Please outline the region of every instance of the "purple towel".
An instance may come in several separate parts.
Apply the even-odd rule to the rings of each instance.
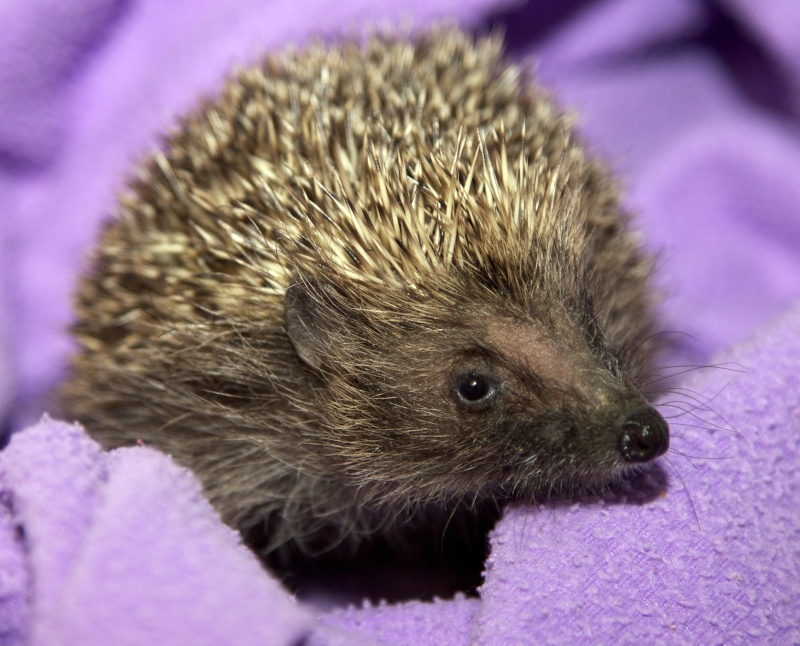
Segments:
[[[38,425],[16,434],[0,457],[0,494],[22,534],[6,526],[0,544],[0,562],[14,569],[13,585],[0,600],[10,599],[24,613],[25,623],[12,616],[14,636],[28,632],[29,643],[53,646],[61,644],[245,644],[294,644],[307,633],[313,620],[264,571],[254,555],[241,544],[237,533],[223,525],[202,494],[199,483],[188,470],[176,467],[167,456],[143,447],[104,453],[79,427],[44,418]],[[20,603],[28,593],[29,606]]]
[[[82,260],[132,163],[203,92],[211,91],[229,66],[314,33],[330,36],[383,20],[413,18],[418,25],[448,17],[470,28],[504,25],[513,57],[535,56],[541,77],[578,115],[589,143],[618,169],[650,246],[659,251],[665,329],[679,332],[670,363],[734,362],[682,376],[661,409],[673,425],[673,449],[657,466],[604,496],[567,505],[508,509],[491,537],[492,552],[480,598],[333,610],[326,613],[296,603],[219,522],[190,475],[153,450],[138,447],[104,454],[74,426],[46,419],[16,435],[0,456],[0,644],[291,644],[738,643],[800,644],[800,306],[800,229],[800,7],[792,0],[752,3],[736,0],[568,0],[519,6],[487,0],[430,0],[403,3],[339,2],[92,0],[9,0],[0,7],[0,317],[0,422],[18,430],[36,421],[69,353],[70,294]]]

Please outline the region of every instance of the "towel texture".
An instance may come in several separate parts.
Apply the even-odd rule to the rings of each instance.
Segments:
[[[489,0],[361,1],[176,0],[167,4],[153,0],[7,0],[0,10],[0,264],[0,422],[5,433],[17,430],[0,455],[0,644],[342,644],[709,643],[800,643],[800,308],[800,76],[800,8],[793,0],[754,4],[738,0],[571,0],[522,4]],[[105,454],[76,426],[40,416],[69,354],[70,292],[102,221],[114,212],[114,196],[138,157],[203,93],[211,93],[230,66],[313,35],[332,38],[370,23],[410,19],[420,26],[446,18],[478,31],[495,25],[506,29],[510,55],[538,68],[539,76],[578,117],[590,148],[610,160],[627,186],[627,204],[637,216],[648,245],[659,252],[664,329],[675,333],[669,365],[725,364],[681,375],[661,405],[673,428],[672,450],[657,464],[604,495],[546,507],[509,507],[490,538],[492,551],[480,597],[319,611],[296,602],[220,522],[191,474],[149,448],[137,447]]]
[[[37,425],[15,435],[0,457],[0,487],[22,535],[6,531],[2,559],[7,549],[10,563],[17,564],[22,551],[27,562],[29,590],[36,590],[27,610],[28,626],[15,626],[16,635],[27,632],[28,643],[51,646],[74,644],[209,644],[296,644],[308,631],[313,620],[263,570],[255,556],[239,543],[238,534],[221,523],[203,496],[198,481],[186,470],[175,466],[167,456],[143,447],[105,453],[77,427],[45,418]],[[17,589],[9,592],[19,598],[25,597],[25,577],[18,577]]]

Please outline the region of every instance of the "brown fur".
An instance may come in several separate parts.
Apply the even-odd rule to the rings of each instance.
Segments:
[[[610,430],[643,401],[638,391],[651,357],[638,347],[651,331],[650,269],[604,167],[586,156],[567,118],[521,69],[502,60],[499,38],[475,40],[455,30],[437,30],[410,41],[379,35],[365,44],[317,45],[301,53],[274,56],[233,76],[217,99],[205,104],[147,161],[100,243],[93,268],[79,290],[75,335],[81,347],[62,393],[63,407],[108,448],[138,441],[158,446],[195,471],[226,521],[243,529],[266,520],[272,547],[286,542],[330,544],[388,529],[422,508],[605,483],[625,470]],[[499,394],[486,411],[466,409],[455,400],[453,379],[476,369],[490,373]]]

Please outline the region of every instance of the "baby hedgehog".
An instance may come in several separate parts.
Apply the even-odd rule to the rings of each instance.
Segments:
[[[642,250],[605,167],[585,154],[569,120],[521,68],[503,60],[500,37],[475,38],[453,29],[438,29],[412,38],[387,36],[273,56],[233,76],[216,99],[204,104],[150,157],[121,202],[119,217],[106,228],[90,272],[80,287],[74,332],[79,348],[61,395],[64,412],[81,421],[106,448],[142,443],[158,447],[195,472],[225,521],[241,530],[265,526],[270,550],[288,544],[317,550],[396,529],[423,510],[475,507],[489,500],[529,497],[602,485],[668,450],[668,426],[639,392],[653,361],[646,341],[652,332],[651,261]]]

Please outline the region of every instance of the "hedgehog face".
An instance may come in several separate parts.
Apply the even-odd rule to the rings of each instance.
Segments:
[[[376,317],[380,304],[353,303],[317,282],[290,287],[286,303],[287,332],[300,359],[322,376],[323,387],[316,389],[327,417],[320,420],[321,432],[336,440],[332,444],[341,447],[341,467],[355,483],[372,482],[383,497],[391,498],[394,489],[421,502],[485,495],[525,495],[605,484],[635,463],[646,462],[664,453],[669,445],[667,423],[645,401],[596,330],[586,330],[557,306],[540,304],[548,316],[519,318],[467,305],[434,309],[449,315],[425,317],[423,303],[412,313],[410,301],[407,317],[385,310]],[[379,329],[366,323],[377,319],[386,323]],[[370,311],[370,317],[364,319],[358,312]]]
[[[459,350],[450,371],[453,424],[467,437],[483,438],[486,454],[482,462],[487,472],[493,472],[504,490],[516,493],[530,493],[605,484],[634,463],[646,462],[664,453],[668,447],[668,428],[662,417],[646,403],[620,365],[618,359],[601,342],[588,347],[583,330],[565,318],[549,329],[535,321],[489,316],[472,328],[480,330],[480,341],[476,338]]]

